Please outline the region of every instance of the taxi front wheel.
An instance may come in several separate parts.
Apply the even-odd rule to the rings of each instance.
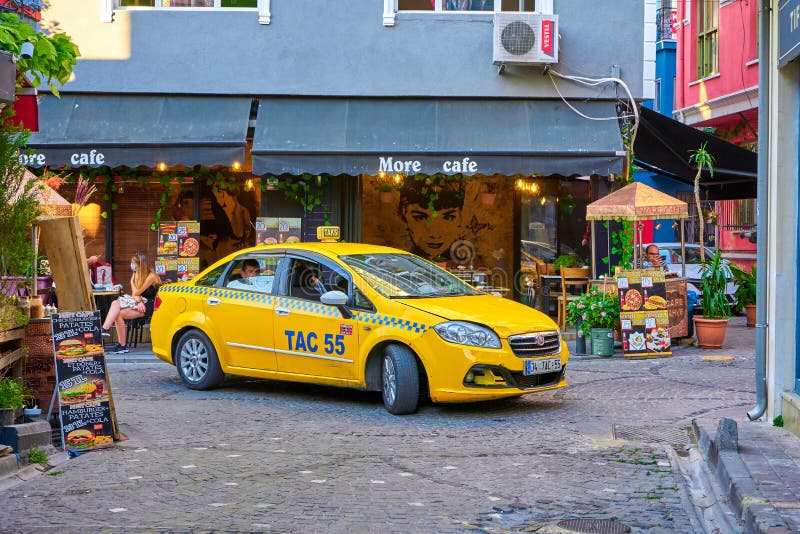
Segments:
[[[211,389],[219,385],[224,378],[214,346],[208,337],[202,332],[198,330],[189,330],[182,335],[178,341],[175,362],[180,378],[190,389],[201,390]]]
[[[411,350],[401,345],[388,345],[385,350],[382,366],[382,394],[385,407],[391,414],[400,415],[412,413],[417,410],[419,398],[419,381],[418,368],[415,356]]]

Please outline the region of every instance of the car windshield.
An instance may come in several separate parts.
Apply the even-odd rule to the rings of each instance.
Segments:
[[[400,254],[384,253],[382,254],[360,254],[341,256],[340,259],[362,277],[374,289],[384,296],[390,298],[420,298],[471,295],[479,293],[457,277],[423,259],[410,254]]]

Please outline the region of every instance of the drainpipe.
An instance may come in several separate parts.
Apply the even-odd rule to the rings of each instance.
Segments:
[[[751,421],[762,417],[767,408],[766,360],[767,328],[766,320],[767,312],[767,233],[769,208],[767,179],[769,168],[769,148],[770,126],[769,116],[771,28],[771,0],[761,0],[761,37],[759,45],[759,79],[758,118],[759,134],[758,138],[757,229],[758,234],[757,249],[757,297],[755,353],[755,371],[756,405],[746,414]]]

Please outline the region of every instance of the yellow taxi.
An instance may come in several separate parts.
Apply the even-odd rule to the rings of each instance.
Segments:
[[[447,271],[415,255],[392,248],[363,244],[321,242],[261,246],[242,250],[219,261],[190,281],[164,285],[159,289],[151,324],[152,350],[161,359],[176,366],[180,378],[191,389],[210,389],[220,384],[226,374],[347,387],[381,392],[386,409],[395,415],[415,412],[421,396],[427,395],[433,402],[469,402],[521,395],[564,387],[568,350],[554,322],[540,311],[504,298],[481,292]]]

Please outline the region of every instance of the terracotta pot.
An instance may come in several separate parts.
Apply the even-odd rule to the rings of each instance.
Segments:
[[[497,194],[495,193],[482,193],[480,199],[481,197],[481,203],[485,205],[493,205],[495,202]]]
[[[381,191],[380,194],[380,199],[381,203],[388,204],[392,203],[393,201],[393,193],[390,191]]]
[[[697,338],[699,347],[706,348],[722,348],[729,319],[709,319],[699,316],[693,316],[695,332]]]
[[[747,324],[748,327],[754,327],[756,323],[756,305],[752,304],[746,304],[744,307],[745,309]]]

